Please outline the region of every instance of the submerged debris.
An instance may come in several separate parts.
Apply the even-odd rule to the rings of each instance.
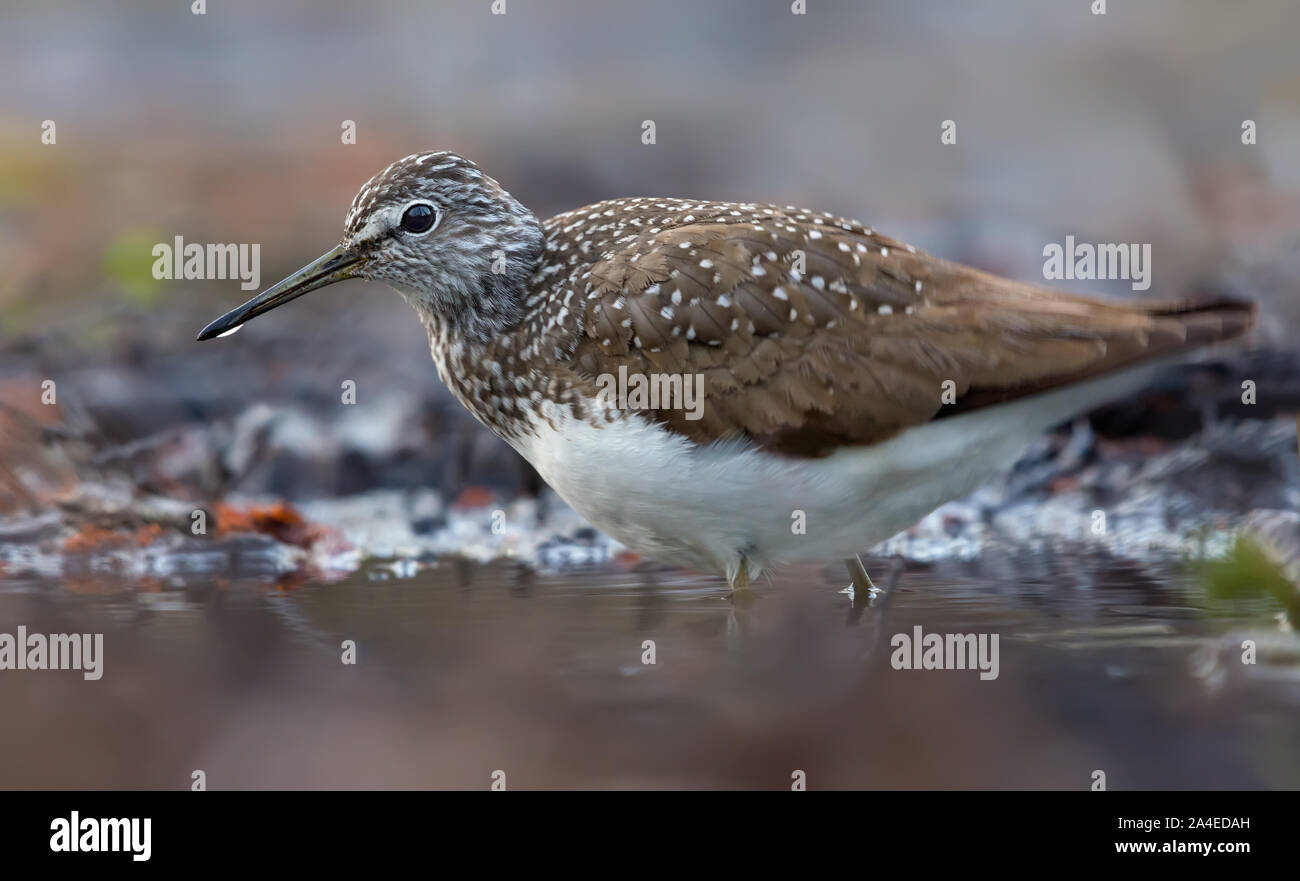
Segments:
[[[585,523],[548,489],[511,449],[483,431],[424,373],[417,380],[383,373],[365,380],[365,389],[381,389],[356,406],[340,406],[305,348],[281,364],[235,358],[238,342],[221,349],[223,383],[211,383],[212,366],[144,346],[141,365],[67,369],[58,408],[12,404],[0,409],[0,578],[110,573],[124,579],[251,574],[279,581],[291,575],[333,578],[362,569],[398,579],[451,557],[482,561],[506,558],[543,570],[607,564],[620,559],[622,546]],[[1137,562],[1227,558],[1236,546],[1239,528],[1259,538],[1294,584],[1300,581],[1292,512],[1300,508],[1300,473],[1293,410],[1300,402],[1295,356],[1275,351],[1250,353],[1231,363],[1188,367],[1145,395],[1105,408],[1035,443],[1011,472],[874,548],[874,553],[919,562],[960,561],[1018,551],[1064,550]],[[275,403],[231,397],[227,389],[263,387],[275,375],[281,399]],[[38,388],[40,378],[20,371],[6,388]],[[1242,403],[1243,382],[1269,391],[1249,406]],[[171,380],[150,385],[139,377],[166,375]]]
[[[232,498],[211,506],[133,493],[123,486],[83,484],[52,512],[0,516],[0,562],[9,576],[65,572],[71,558],[89,558],[72,567],[112,565],[118,571],[184,576],[185,572],[244,571],[273,575],[305,570],[332,577],[383,563],[394,578],[451,556],[486,562],[507,557],[544,570],[607,563],[616,558],[622,546],[593,529],[554,495],[505,501],[486,488],[470,488],[449,504],[436,490],[382,490],[291,505],[287,501]],[[1069,435],[1045,437],[1010,474],[987,485],[968,498],[948,504],[875,549],[875,554],[925,562],[974,559],[997,549],[1076,550],[1136,561],[1227,558],[1236,551],[1239,529],[1262,543],[1294,584],[1300,584],[1300,515],[1278,508],[1300,505],[1290,420],[1221,424],[1152,456],[1146,444],[1101,443],[1082,422]],[[192,516],[202,510],[212,518],[203,534],[194,533]],[[1248,456],[1253,467],[1245,471],[1235,465]],[[1274,507],[1254,509],[1257,501]]]

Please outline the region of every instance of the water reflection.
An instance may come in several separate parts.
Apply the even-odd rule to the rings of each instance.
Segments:
[[[543,575],[507,561],[485,567],[456,560],[423,567],[376,567],[339,583],[275,584],[263,579],[202,582],[144,590],[103,579],[93,584],[0,583],[0,631],[104,632],[105,677],[93,683],[72,672],[0,671],[0,786],[182,787],[202,768],[211,787],[487,787],[493,770],[505,770],[509,787],[788,787],[794,770],[806,771],[809,787],[1088,787],[1094,770],[1105,770],[1110,788],[1300,787],[1300,649],[1266,601],[1209,608],[1192,580],[1179,571],[1136,570],[1121,563],[1039,556],[905,570],[893,588],[868,606],[841,593],[849,578],[839,565],[790,569],[744,598],[728,598],[717,581],[670,570],[613,568]],[[974,670],[894,670],[890,664],[892,635],[923,632],[998,634],[999,676],[987,682]],[[1243,639],[1259,644],[1259,664],[1240,663]],[[888,559],[868,561],[874,576],[889,572]],[[341,663],[348,639],[355,644],[356,664]]]

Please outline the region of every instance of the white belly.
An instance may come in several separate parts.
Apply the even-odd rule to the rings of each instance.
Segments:
[[[802,559],[832,560],[869,548],[910,526],[944,502],[969,494],[995,472],[1014,463],[1027,443],[1044,429],[1141,384],[1148,377],[1142,370],[919,426],[876,446],[846,449],[823,459],[794,459],[764,453],[734,441],[700,446],[637,418],[598,428],[568,417],[556,417],[557,430],[542,422],[535,436],[516,442],[516,448],[579,514],[632,549],[659,561],[708,571],[733,572],[743,560],[751,577],[777,563]]]

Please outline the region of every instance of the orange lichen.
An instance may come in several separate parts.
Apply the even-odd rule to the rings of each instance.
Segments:
[[[305,521],[301,514],[286,502],[278,501],[268,506],[255,506],[242,510],[226,504],[220,504],[216,506],[217,535],[222,536],[238,533],[257,533],[270,535],[280,541],[302,547],[309,547],[322,535],[321,528]]]
[[[118,532],[91,524],[87,524],[75,533],[67,538],[64,543],[64,550],[68,552],[84,552],[109,547],[116,547],[128,544],[130,540],[129,536]]]
[[[111,529],[92,524],[85,525],[65,540],[63,549],[67,552],[84,552],[123,547],[133,544],[138,547],[148,546],[165,534],[166,530],[161,524],[153,523],[140,527],[133,531]]]
[[[495,499],[495,495],[490,489],[480,486],[469,486],[463,490],[452,504],[452,508],[461,509],[481,508],[492,504]]]
[[[140,547],[144,547],[151,544],[163,535],[165,531],[163,527],[157,523],[153,523],[142,527],[136,531],[134,536],[135,544]]]

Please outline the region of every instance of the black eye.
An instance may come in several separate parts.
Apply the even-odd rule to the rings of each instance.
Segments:
[[[432,207],[426,204],[416,204],[407,209],[401,218],[401,225],[404,230],[413,233],[423,233],[428,231],[433,225],[437,214]]]

